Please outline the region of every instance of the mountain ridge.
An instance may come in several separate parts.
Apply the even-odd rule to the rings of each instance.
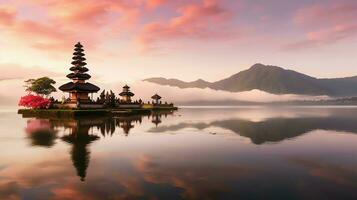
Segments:
[[[257,63],[250,67],[249,69],[241,71],[227,78],[212,82],[209,82],[202,79],[198,79],[195,81],[187,82],[176,79],[168,79],[160,77],[145,79],[143,80],[148,82],[182,88],[200,88],[202,89],[207,88],[231,92],[238,92],[249,91],[255,89],[261,90],[273,94],[288,94],[311,95],[315,96],[319,95],[340,96],[345,97],[357,95],[357,76],[354,76],[342,78],[318,78],[301,73],[293,70],[285,69],[281,67]]]

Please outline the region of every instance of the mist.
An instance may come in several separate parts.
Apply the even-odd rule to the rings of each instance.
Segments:
[[[314,100],[329,99],[329,96],[312,96],[288,94],[281,95],[277,95],[258,90],[254,90],[243,92],[232,92],[220,91],[207,88],[206,89],[192,88],[181,89],[176,87],[164,86],[143,81],[137,81],[127,84],[131,87],[131,91],[135,93],[134,100],[142,99],[144,102],[151,101],[151,96],[156,93],[163,97],[161,102],[171,102],[175,103],[177,102],[181,103],[197,101],[238,101],[261,102],[291,101],[294,100]],[[0,105],[5,105],[16,106],[20,97],[26,95],[24,84],[24,79],[13,79],[9,80],[4,80],[0,81]],[[121,92],[122,88],[126,83],[118,81],[118,82],[105,83],[99,84],[93,81],[93,83],[98,85],[102,89],[112,90],[117,95]],[[68,81],[65,77],[64,78],[56,79],[56,83],[55,87],[57,88]],[[58,91],[51,95],[59,99],[63,96],[67,97],[69,93],[63,93],[62,91]],[[102,90],[93,96],[97,98]]]

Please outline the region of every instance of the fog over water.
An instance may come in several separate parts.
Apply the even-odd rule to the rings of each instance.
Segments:
[[[89,81],[97,85],[102,89],[112,90],[118,95],[125,84],[128,84],[136,95],[134,99],[142,98],[145,102],[151,100],[151,96],[156,93],[160,94],[163,98],[162,101],[175,102],[181,103],[195,101],[227,101],[231,100],[261,102],[281,101],[298,100],[307,100],[328,99],[328,96],[317,96],[295,95],[278,95],[272,94],[262,91],[256,90],[234,93],[230,92],[213,90],[208,88],[204,89],[194,88],[190,88],[182,89],[175,87],[163,86],[143,81],[135,81],[130,83],[124,82],[107,83],[104,81],[100,83],[91,80]],[[16,105],[20,97],[26,94],[24,86],[24,79],[12,79],[10,80],[4,80],[0,81],[0,105]],[[57,81],[56,88],[70,80],[63,78],[53,78]],[[59,91],[52,94],[55,97],[60,99],[63,95],[67,97],[68,94]],[[95,99],[99,94],[99,93],[94,95]]]

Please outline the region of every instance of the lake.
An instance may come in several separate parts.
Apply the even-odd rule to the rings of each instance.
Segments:
[[[172,113],[156,113],[150,116],[133,116],[109,118],[49,119],[24,118],[11,109],[0,110],[0,199],[163,199],[357,199],[357,107],[186,107]]]

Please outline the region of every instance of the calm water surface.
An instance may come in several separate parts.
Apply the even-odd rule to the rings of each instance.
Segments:
[[[23,118],[10,109],[0,111],[0,199],[147,199],[357,199],[357,107],[304,107],[268,108],[260,107],[228,108],[183,108],[173,113],[158,113],[152,116],[139,116],[108,118],[52,119]]]

